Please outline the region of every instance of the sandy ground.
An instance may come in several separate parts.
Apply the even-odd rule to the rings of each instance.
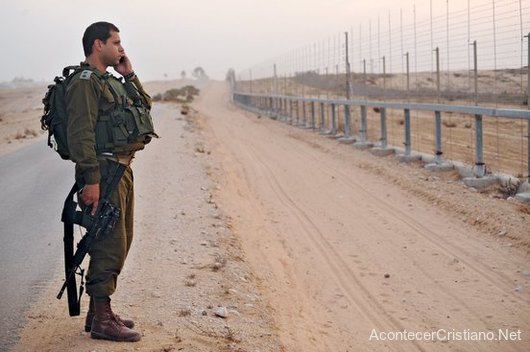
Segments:
[[[15,351],[384,351],[527,351],[530,337],[530,240],[528,231],[529,207],[500,197],[496,190],[481,193],[465,188],[453,173],[430,174],[417,165],[401,165],[392,158],[379,158],[309,132],[242,111],[230,104],[226,84],[214,82],[204,87],[191,115],[183,119],[176,105],[162,104],[155,105],[156,124],[162,138],[153,142],[135,161],[137,205],[135,242],[113,301],[116,312],[135,319],[144,339],[137,344],[122,344],[92,340],[82,330],[84,317],[68,318],[65,303],[54,298],[61,279],[60,272],[28,314],[28,324]],[[413,332],[415,338],[396,342],[396,332]],[[224,319],[213,314],[218,305],[228,308],[228,317]],[[467,341],[477,336],[483,339],[501,338],[495,341]],[[510,333],[513,341],[505,341],[500,333]]]

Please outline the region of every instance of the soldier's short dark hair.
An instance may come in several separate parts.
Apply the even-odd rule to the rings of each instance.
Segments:
[[[114,24],[107,22],[102,21],[100,22],[96,22],[90,25],[85,31],[82,40],[84,52],[87,58],[92,52],[92,47],[96,39],[102,40],[105,44],[107,39],[111,36],[111,31],[118,32],[120,31]]]

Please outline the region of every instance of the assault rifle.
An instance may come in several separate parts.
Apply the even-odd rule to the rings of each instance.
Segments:
[[[77,211],[78,204],[74,201],[74,194],[78,192],[80,188],[76,182],[72,188],[65,201],[62,213],[61,220],[64,224],[64,230],[65,280],[57,296],[60,300],[66,288],[67,292],[69,312],[69,316],[78,316],[80,313],[80,303],[82,295],[84,291],[84,270],[80,267],[94,240],[101,236],[105,236],[112,230],[119,219],[120,215],[120,209],[109,202],[111,194],[115,191],[126,168],[124,164],[116,163],[116,171],[106,180],[107,186],[104,196],[100,198],[95,215],[91,215],[91,207],[87,206],[83,211]],[[87,230],[77,245],[77,249],[74,254],[73,242],[74,244],[74,224],[78,224]],[[79,294],[77,296],[77,288],[75,275],[81,275],[81,280]]]

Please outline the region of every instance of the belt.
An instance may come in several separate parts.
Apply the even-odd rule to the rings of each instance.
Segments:
[[[107,152],[103,152],[97,155],[97,159],[102,159],[111,160],[119,163],[125,165],[129,166],[132,162],[134,157],[134,152],[132,152],[128,154],[119,154]]]

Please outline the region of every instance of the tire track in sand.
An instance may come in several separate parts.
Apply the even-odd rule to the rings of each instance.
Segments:
[[[323,233],[302,208],[298,206],[285,190],[275,176],[269,165],[259,157],[260,153],[259,154],[251,143],[247,147],[252,152],[252,156],[255,164],[260,166],[264,173],[260,174],[265,176],[269,185],[274,191],[280,201],[298,221],[298,223],[318,250],[324,260],[330,269],[328,272],[334,279],[336,283],[342,290],[351,303],[355,305],[360,312],[369,319],[371,323],[381,331],[403,331],[405,328],[401,323],[378,304],[377,300],[366,287],[362,284],[353,271],[343,258],[327,240]],[[428,351],[419,345],[417,341],[411,341],[418,351]],[[399,345],[394,345],[400,351],[411,350],[409,349],[402,349]],[[359,289],[363,295],[356,294]]]

